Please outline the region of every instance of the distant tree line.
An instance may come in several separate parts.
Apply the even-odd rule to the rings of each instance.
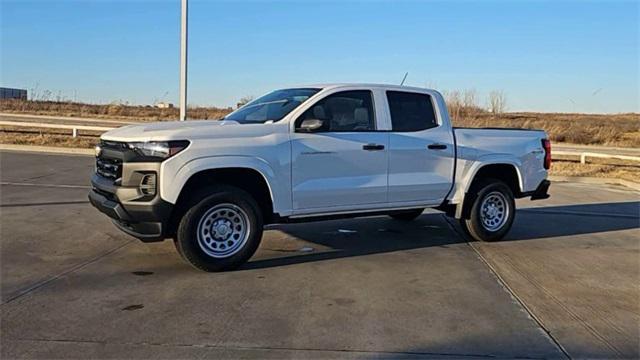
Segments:
[[[479,97],[475,89],[466,89],[464,90],[444,91],[443,93],[450,115],[453,120],[458,120],[464,117],[473,117],[488,112],[498,117],[505,112],[507,108],[507,101],[505,93],[500,90],[491,91],[488,96],[485,107],[480,106]]]

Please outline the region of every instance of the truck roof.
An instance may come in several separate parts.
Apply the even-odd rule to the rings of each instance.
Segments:
[[[325,83],[323,84],[309,84],[302,86],[297,86],[295,87],[308,88],[320,88],[325,89],[347,87],[359,87],[375,89],[381,89],[404,90],[410,90],[423,92],[426,91],[437,91],[433,89],[400,85],[386,84],[364,83]]]

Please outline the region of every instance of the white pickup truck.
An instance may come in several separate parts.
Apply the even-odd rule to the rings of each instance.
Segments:
[[[277,90],[253,101],[220,120],[149,123],[122,127],[103,134],[96,150],[96,167],[89,198],[95,207],[110,217],[121,230],[146,242],[173,238],[180,256],[200,270],[213,271],[231,269],[245,263],[258,248],[266,224],[385,214],[399,221],[412,221],[427,208],[436,208],[459,220],[464,231],[473,239],[488,241],[502,239],[511,227],[515,213],[515,198],[547,199],[549,183],[546,179],[551,160],[550,143],[544,131],[507,129],[472,129],[452,128],[443,96],[435,90],[400,86],[361,84],[331,84]]]

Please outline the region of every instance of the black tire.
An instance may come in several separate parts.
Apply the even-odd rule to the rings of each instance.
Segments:
[[[460,224],[463,230],[470,238],[480,241],[497,241],[502,239],[509,231],[514,221],[516,210],[514,196],[510,188],[503,182],[497,179],[492,179],[488,178],[480,181],[472,186],[465,201],[470,201],[471,208],[466,218],[460,219]],[[502,196],[506,213],[501,217],[497,216],[503,220],[488,219],[484,219],[491,224],[483,223],[483,219],[481,214],[483,202],[489,197],[488,202],[495,197],[500,198],[500,194]],[[496,223],[493,227],[491,222]],[[501,211],[497,210],[498,214]]]
[[[184,259],[184,257],[181,250],[179,245],[178,242],[177,237],[177,233],[176,235],[173,239],[174,246],[179,255]]]
[[[405,210],[392,213],[389,214],[390,217],[396,220],[403,221],[411,221],[415,219],[421,215],[423,213],[424,209],[414,209],[410,210]]]
[[[175,240],[175,244],[179,254],[194,267],[200,270],[211,272],[221,271],[234,269],[243,264],[254,254],[260,243],[263,231],[263,217],[258,205],[251,195],[241,189],[225,185],[219,185],[194,194],[192,205],[183,216],[179,224]],[[243,229],[245,225],[248,232],[247,236],[239,236],[241,245],[227,256],[216,254],[222,257],[215,257],[205,251],[205,247],[210,252],[219,251],[210,247],[227,247],[226,240],[213,240],[210,246],[206,246],[202,234],[199,242],[198,230],[202,220],[202,228],[207,234],[209,240],[213,239],[214,235],[213,226],[206,226],[206,220],[211,220],[210,216],[216,216],[215,208],[223,207],[218,212],[228,213],[229,206],[239,214],[236,219],[226,220],[233,226],[225,228],[225,233],[231,231],[230,236],[235,236],[233,221],[238,220]],[[231,241],[237,240],[227,238]]]

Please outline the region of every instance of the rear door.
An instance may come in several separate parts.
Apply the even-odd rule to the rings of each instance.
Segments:
[[[435,100],[430,94],[426,93],[403,91],[385,91],[392,128],[389,140],[389,203],[413,202],[438,203],[442,201],[450,190],[453,177],[454,158],[455,153],[452,130],[449,126],[445,126],[439,114]]]
[[[368,204],[387,203],[387,164],[389,132],[377,132],[376,113],[374,109],[373,93],[368,90],[350,90],[333,93],[320,100],[312,106],[295,121],[295,131],[292,135],[292,191],[294,210],[300,212],[327,212],[358,208]],[[321,128],[309,133],[300,130],[301,122],[313,119],[321,120],[323,124]]]

